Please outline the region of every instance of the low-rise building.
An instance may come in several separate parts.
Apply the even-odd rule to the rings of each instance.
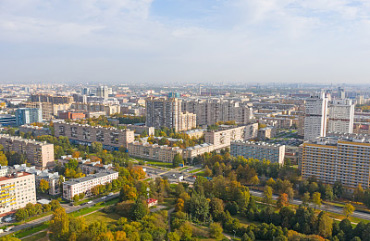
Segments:
[[[55,145],[28,139],[26,139],[16,136],[12,136],[4,134],[0,134],[0,144],[3,145],[5,151],[12,151],[16,152],[20,154],[25,154],[28,162],[34,165],[39,169],[44,169],[54,165],[54,146]]]
[[[284,164],[285,150],[285,145],[271,144],[263,142],[236,141],[232,141],[230,149],[230,154],[235,157],[239,156],[243,156],[247,159],[252,158],[260,160],[268,160],[274,163],[278,163],[282,165]]]
[[[119,126],[121,126],[126,127],[126,128],[135,132],[135,134],[141,134],[145,132],[146,132],[147,135],[151,136],[155,134],[155,129],[154,127],[150,127],[142,125],[123,124],[119,124]]]
[[[16,117],[14,115],[6,114],[0,114],[0,127],[3,126],[16,126]]]
[[[67,181],[63,183],[63,198],[71,201],[75,195],[80,195],[78,194],[83,193],[87,196],[90,196],[92,194],[91,191],[93,187],[100,185],[104,185],[108,183],[111,183],[113,180],[118,178],[119,174],[118,172],[114,171],[104,171],[106,172],[102,172],[90,175],[80,178]]]
[[[160,161],[167,162],[172,162],[174,158],[175,155],[178,154],[182,155],[182,149],[178,147],[170,147],[166,145],[161,146],[157,144],[143,143],[144,142],[135,141],[135,142],[128,144],[128,151],[129,155],[136,157],[141,158]]]
[[[83,119],[85,118],[85,114],[81,112],[62,111],[61,110],[58,114],[58,118],[61,119],[75,120],[79,119]]]
[[[87,159],[85,160],[80,157],[81,158],[77,158],[78,163],[78,167],[81,169],[82,173],[87,174],[92,174],[102,172],[109,170],[113,170],[113,165],[111,164],[104,165],[99,161],[92,161],[89,159]],[[64,165],[70,162],[68,161],[74,158],[70,155],[67,156],[62,156],[61,159],[58,159],[58,162]]]
[[[109,128],[98,126],[92,126],[85,124],[69,123],[61,121],[59,122],[54,122],[55,136],[57,137],[61,136],[65,136],[69,138],[71,142],[78,144],[86,145],[90,145],[94,142],[102,142],[104,149],[117,150],[122,146],[127,148],[128,144],[135,140],[134,131],[127,129],[123,130],[111,127]]]

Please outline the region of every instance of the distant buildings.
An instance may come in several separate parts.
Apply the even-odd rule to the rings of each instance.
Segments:
[[[0,205],[0,215],[25,207],[29,203],[36,204],[35,176],[26,172],[9,172],[8,167],[0,167],[0,188],[1,192]]]
[[[3,145],[5,151],[13,151],[25,155],[29,163],[34,165],[41,170],[54,165],[54,145],[42,142],[39,142],[34,140],[24,139],[20,137],[0,134],[0,144]]]
[[[99,97],[104,97],[102,98],[106,99],[108,98],[111,93],[112,95],[112,88],[108,88],[107,86],[99,86],[96,91],[96,95]]]
[[[273,163],[278,163],[282,166],[284,164],[285,150],[285,145],[270,144],[263,142],[236,141],[232,141],[230,148],[231,155],[236,157],[241,155],[247,159],[252,158],[257,159],[261,161],[265,159],[270,161]]]
[[[192,113],[182,112],[181,108],[181,104],[182,100],[177,98],[155,98],[151,97],[146,99],[146,126],[158,128],[163,127],[172,128],[176,131],[184,131],[196,128],[196,115]]]
[[[369,188],[370,174],[369,169],[370,171],[370,145],[369,140],[343,137],[334,137],[330,138],[320,138],[315,141],[305,143],[300,146],[300,158],[299,167],[304,178],[315,177],[324,183],[333,184],[337,181],[341,182],[346,188],[354,190],[360,183],[364,189]]]
[[[19,125],[29,124],[37,122],[42,122],[43,120],[42,116],[42,112],[40,109],[36,108],[20,108],[15,111],[16,123],[16,125],[21,126]]]
[[[85,118],[85,114],[81,112],[62,111],[61,110],[58,114],[58,118],[61,119],[75,120],[79,119],[83,119]]]
[[[102,172],[90,175],[80,178],[67,181],[63,183],[63,198],[67,199],[68,200],[73,200],[73,197],[78,194],[83,193],[87,196],[90,196],[92,188],[99,185],[104,185],[108,183],[111,183],[113,180],[118,178],[119,174],[118,172],[114,171],[105,171],[107,172]]]
[[[123,130],[111,127],[112,128],[107,128],[99,126],[95,126],[85,125],[74,123],[67,123],[63,121],[57,122],[54,122],[55,136],[57,137],[61,136],[65,136],[69,138],[71,142],[78,144],[86,145],[90,145],[94,142],[102,142],[104,149],[118,150],[122,146],[127,148],[128,144],[134,141],[134,131],[127,129]]]
[[[25,133],[31,133],[31,135],[35,137],[45,135],[49,135],[51,134],[51,130],[50,129],[46,127],[42,127],[30,125],[23,125],[19,127],[19,131]]]
[[[304,140],[314,140],[318,137],[325,137],[326,135],[327,124],[328,108],[328,99],[325,95],[325,93],[321,93],[320,95],[312,96],[306,100],[305,108],[304,129]]]

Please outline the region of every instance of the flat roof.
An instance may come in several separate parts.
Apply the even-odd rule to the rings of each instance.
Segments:
[[[85,182],[91,180],[102,177],[115,173],[117,173],[119,172],[108,170],[107,171],[101,172],[94,174],[89,175],[85,177],[80,178],[67,181],[62,184],[70,185],[73,185],[79,183]]]

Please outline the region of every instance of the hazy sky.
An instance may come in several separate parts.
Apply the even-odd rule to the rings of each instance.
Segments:
[[[243,82],[248,83],[267,82],[358,83],[370,83],[370,1],[364,0],[355,1],[343,0],[0,0],[0,83],[25,82],[73,82],[129,83],[142,82],[190,83],[197,82]]]

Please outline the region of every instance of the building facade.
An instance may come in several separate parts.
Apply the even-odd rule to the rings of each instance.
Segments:
[[[329,109],[328,130],[329,132],[348,133],[353,133],[354,119],[354,111],[355,107],[351,100],[347,99],[343,99],[345,100],[336,100],[332,101],[329,105]]]
[[[29,203],[36,204],[35,175],[24,172],[19,172],[9,173],[7,167],[1,167],[0,174],[1,172],[0,181],[0,189],[1,193],[0,204],[0,215],[5,214],[18,209],[23,208]]]
[[[285,145],[270,144],[263,142],[236,141],[232,141],[230,148],[230,154],[235,157],[242,156],[247,159],[252,158],[257,159],[261,161],[264,160],[268,160],[273,163],[278,163],[282,166],[284,164],[285,152]]]
[[[315,177],[324,183],[333,184],[337,181],[341,182],[343,186],[351,190],[353,190],[361,184],[364,189],[369,188],[370,172],[370,144],[368,140],[362,140],[350,138],[320,138],[313,142],[309,142],[305,143],[300,146],[300,158],[299,167],[304,178]]]
[[[24,139],[20,137],[16,136],[11,136],[2,134],[4,135],[0,135],[0,144],[3,145],[5,151],[13,151],[26,156],[28,162],[34,165],[39,169],[44,169],[50,167],[54,165],[54,145],[43,142],[39,142],[34,140]]]
[[[104,149],[118,150],[122,146],[127,148],[128,144],[134,141],[134,131],[127,129],[123,130],[111,127],[112,128],[107,128],[99,126],[95,126],[85,125],[74,123],[68,123],[61,121],[59,122],[54,122],[55,136],[57,137],[61,136],[65,136],[69,138],[73,142],[78,144],[89,145],[94,142],[102,142]]]
[[[159,128],[163,127],[172,128],[176,131],[184,131],[196,128],[196,115],[192,113],[182,112],[182,108],[181,104],[182,100],[177,98],[168,98],[164,97],[158,98],[150,97],[146,99],[146,126],[152,127]]]
[[[15,111],[16,121],[16,125],[21,126],[19,125],[29,124],[37,122],[42,122],[43,120],[42,116],[42,112],[40,109],[36,108],[20,108]]]
[[[321,94],[316,96],[312,96],[306,100],[305,108],[304,129],[304,140],[314,140],[318,137],[325,137],[326,135],[327,124],[328,110],[328,99],[325,95],[325,93],[321,93]]]
[[[63,198],[67,200],[73,200],[73,197],[78,194],[83,193],[87,196],[91,196],[92,195],[91,191],[93,187],[100,185],[104,185],[108,183],[111,183],[113,180],[118,178],[119,174],[118,172],[112,171],[105,171],[107,172],[102,172],[90,175],[80,178],[72,180],[67,181],[63,183]]]

